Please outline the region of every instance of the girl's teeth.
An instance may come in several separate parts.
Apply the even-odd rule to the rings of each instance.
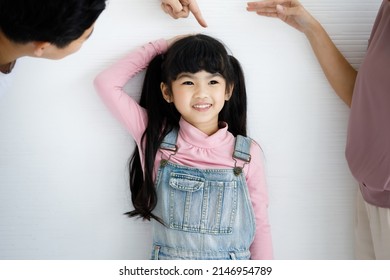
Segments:
[[[202,105],[194,105],[195,109],[196,108],[202,109],[207,108],[211,106],[210,104],[206,104]]]

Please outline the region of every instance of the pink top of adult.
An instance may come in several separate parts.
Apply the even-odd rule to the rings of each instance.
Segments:
[[[351,108],[346,151],[346,156],[351,172],[360,184],[361,191],[365,201],[373,205],[386,208],[390,208],[390,1],[384,0],[381,6],[374,24],[365,58],[359,70],[354,90]]]

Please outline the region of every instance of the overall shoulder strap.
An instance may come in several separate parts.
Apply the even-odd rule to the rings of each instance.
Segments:
[[[176,153],[177,148],[176,144],[178,135],[178,130],[177,128],[173,128],[164,138],[160,145],[160,148],[166,150],[175,151]]]
[[[250,151],[250,147],[252,142],[252,140],[250,137],[246,137],[238,134],[235,140],[235,145],[233,154],[233,158],[239,159],[249,163],[251,159]]]

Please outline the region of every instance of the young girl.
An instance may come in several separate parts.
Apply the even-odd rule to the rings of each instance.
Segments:
[[[127,128],[135,140],[137,145],[130,163],[130,185],[134,210],[126,214],[153,221],[153,238],[152,259],[273,259],[271,236],[267,212],[268,200],[259,144],[246,137],[246,93],[243,73],[238,61],[228,54],[222,43],[208,36],[199,34],[190,36],[152,42],[134,51],[95,78],[95,86],[103,100],[116,116]],[[126,82],[147,67],[139,105],[122,90]]]

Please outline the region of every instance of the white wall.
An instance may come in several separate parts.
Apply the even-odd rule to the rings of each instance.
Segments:
[[[179,34],[203,32],[221,39],[241,62],[246,74],[249,98],[249,135],[261,143],[265,153],[270,201],[269,211],[276,259],[352,259],[353,255],[354,198],[357,186],[348,169],[344,156],[344,149],[349,109],[338,98],[327,83],[304,35],[277,20],[261,17],[245,11],[247,1],[232,0],[218,1],[197,0],[210,27],[203,30],[192,17],[175,21],[160,10],[159,1],[111,0],[106,10],[97,22],[93,36],[77,54],[60,61],[26,58],[18,60],[13,87],[0,101],[0,259],[148,259],[151,235],[149,223],[127,218],[122,214],[130,209],[126,167],[127,160],[133,148],[132,139],[106,109],[94,91],[92,81],[96,74],[137,46],[161,37],[167,38]],[[342,51],[356,68],[361,63],[375,16],[381,0],[306,0],[302,2],[323,24]],[[135,92],[140,87],[141,75],[127,86]]]

